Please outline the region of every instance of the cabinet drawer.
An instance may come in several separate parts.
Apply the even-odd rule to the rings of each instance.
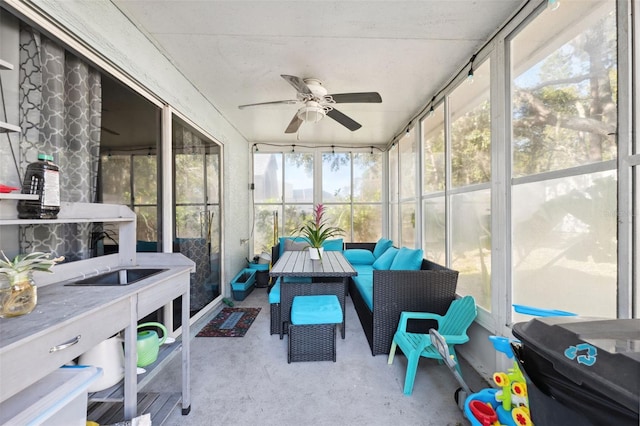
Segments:
[[[88,315],[79,316],[72,321],[62,324],[55,324],[48,328],[45,334],[32,339],[25,339],[18,344],[0,353],[0,384],[0,401],[4,400],[30,385],[123,329],[129,324],[130,312],[130,301],[125,299],[113,304],[102,308]]]

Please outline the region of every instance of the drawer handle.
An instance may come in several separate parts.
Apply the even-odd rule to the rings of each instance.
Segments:
[[[59,345],[52,347],[49,352],[52,353],[63,350],[76,344],[80,341],[81,335],[77,335],[77,336],[69,341]]]

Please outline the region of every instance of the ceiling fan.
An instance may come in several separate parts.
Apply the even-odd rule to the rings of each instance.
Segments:
[[[329,94],[321,81],[313,78],[302,79],[296,76],[280,75],[297,90],[297,99],[291,100],[286,100],[240,105],[239,109],[256,106],[279,104],[294,104],[301,103],[304,105],[296,112],[284,133],[296,133],[303,122],[318,122],[327,115],[353,132],[363,126],[343,113],[335,109],[334,105],[340,103],[382,103],[381,96],[376,92],[345,93],[339,94]]]

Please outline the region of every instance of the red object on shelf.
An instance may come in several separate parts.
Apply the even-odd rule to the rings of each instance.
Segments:
[[[9,193],[16,190],[21,189],[17,187],[8,186],[1,184],[0,185],[0,193]]]

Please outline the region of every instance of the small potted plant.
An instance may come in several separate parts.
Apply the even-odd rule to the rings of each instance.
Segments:
[[[51,268],[58,262],[64,261],[64,257],[50,259],[50,254],[39,252],[17,255],[11,262],[1,250],[3,259],[0,259],[0,317],[13,317],[26,314],[32,311],[35,307],[37,303],[37,289],[32,280],[32,273],[35,271],[41,271],[52,272]]]
[[[305,223],[297,232],[300,235],[306,238],[310,246],[309,249],[310,258],[313,260],[321,260],[323,250],[324,252],[323,243],[328,239],[345,233],[340,227],[329,226],[324,216],[325,210],[323,204],[317,204],[313,210],[313,219]]]

